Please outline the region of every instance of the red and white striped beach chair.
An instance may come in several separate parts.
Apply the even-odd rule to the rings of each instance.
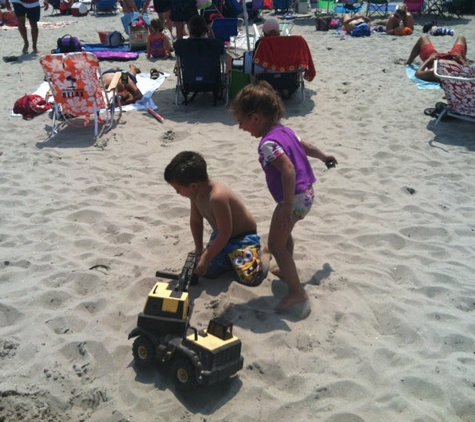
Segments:
[[[434,66],[434,72],[437,77],[440,78],[447,102],[447,106],[443,109],[435,123],[435,127],[445,115],[461,119],[475,123],[475,67],[471,66],[465,66],[457,64],[450,64],[444,61],[443,62],[435,61]]]

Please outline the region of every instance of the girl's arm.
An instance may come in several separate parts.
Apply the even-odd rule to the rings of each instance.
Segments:
[[[315,158],[319,159],[323,162],[334,161],[336,165],[338,163],[335,157],[331,155],[327,155],[323,153],[320,149],[313,145],[303,141],[301,141],[301,143],[305,151],[306,155]]]
[[[151,56],[151,36],[149,35],[147,39],[147,58],[150,58]]]

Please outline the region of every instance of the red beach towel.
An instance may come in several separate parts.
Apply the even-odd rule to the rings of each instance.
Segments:
[[[316,75],[316,71],[309,47],[305,39],[299,35],[291,36],[278,36],[264,37],[259,40],[259,44],[253,58],[254,63],[266,69],[278,72],[291,72],[300,69],[306,69],[304,76],[307,81],[312,81]]]

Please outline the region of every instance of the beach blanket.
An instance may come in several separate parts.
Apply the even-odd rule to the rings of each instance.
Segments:
[[[146,53],[146,50],[139,50],[132,52],[130,51],[130,47],[128,43],[126,43],[120,46],[112,47],[100,43],[98,44],[84,44],[83,47],[84,51],[90,52],[94,53],[99,60],[133,60],[137,59],[140,53]]]
[[[415,73],[418,68],[418,66],[412,65],[406,65],[406,73],[409,78],[415,82],[417,87],[420,89],[441,89],[441,87],[440,83],[436,82],[425,81],[420,79],[415,76]]]
[[[76,23],[75,21],[52,22],[40,22],[42,21],[38,22],[38,27],[42,29],[55,29],[60,28]],[[13,29],[18,30],[18,26],[11,26],[5,25],[1,27],[0,28],[4,30],[8,30]],[[27,20],[26,28],[29,29],[31,28]]]
[[[141,73],[137,75],[137,85],[144,97],[140,101],[133,104],[122,106],[122,111],[146,110],[150,108],[157,111],[158,107],[152,99],[154,93],[164,82],[170,75],[167,73],[161,74],[159,78],[155,80],[151,79],[149,73]],[[49,85],[47,82],[43,82],[36,90],[33,94],[42,96],[45,99],[49,89]],[[16,116],[22,117],[21,114],[17,115],[12,112],[12,116],[18,117]],[[54,101],[51,97],[49,101]]]

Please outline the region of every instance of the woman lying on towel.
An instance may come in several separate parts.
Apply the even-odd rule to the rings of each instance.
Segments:
[[[113,77],[116,72],[121,72],[127,75],[127,80],[121,78],[117,86],[118,91],[118,95],[120,96],[121,105],[125,105],[134,103],[142,99],[143,95],[140,90],[137,86],[137,82],[136,75],[142,71],[134,65],[130,64],[128,73],[119,68],[118,67],[104,71],[102,75],[103,82],[106,88],[107,88],[112,81]]]

